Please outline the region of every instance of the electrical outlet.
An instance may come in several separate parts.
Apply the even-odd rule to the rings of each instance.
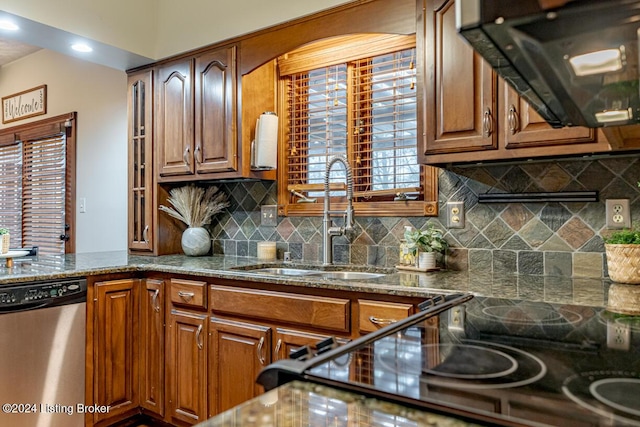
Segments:
[[[447,202],[446,206],[447,212],[447,228],[465,228],[465,219],[464,204],[463,200],[458,202]]]
[[[464,306],[455,306],[449,310],[448,315],[448,330],[453,331],[451,330],[464,331],[465,315],[465,310]]]
[[[617,350],[628,351],[630,347],[630,329],[628,325],[621,324],[611,321],[607,321],[607,348]]]
[[[277,205],[262,205],[261,208],[261,226],[277,226]]]
[[[607,228],[613,229],[630,228],[631,226],[631,219],[629,199],[606,199],[606,222]]]

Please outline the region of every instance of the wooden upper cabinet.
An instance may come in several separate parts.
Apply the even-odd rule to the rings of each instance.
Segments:
[[[424,18],[423,32],[424,38],[418,37],[418,48],[424,57],[424,67],[418,66],[418,72],[424,72],[424,106],[425,110],[424,153],[429,154],[443,152],[461,152],[497,149],[497,135],[495,121],[497,109],[495,94],[497,79],[491,68],[457,33],[455,26],[455,9],[453,1],[444,2],[433,0],[426,0],[424,4]]]
[[[156,71],[156,133],[159,175],[162,177],[176,175],[189,175],[194,173],[193,148],[193,125],[194,109],[193,86],[193,59],[187,59],[161,65]]]
[[[238,169],[237,113],[237,84],[236,61],[236,46],[225,48],[205,53],[195,58],[195,140],[194,155],[197,173],[206,173],[222,171],[234,171]]]
[[[455,0],[424,0],[418,3],[417,15],[419,24],[417,38],[418,58],[418,79],[425,84],[419,104],[424,108],[423,139],[424,149],[420,151],[420,162],[434,165],[533,158],[537,157],[568,155],[607,151],[611,148],[606,138],[597,130],[578,127],[552,128],[505,82],[497,77],[487,62],[483,60],[457,32],[455,24]]]
[[[128,76],[128,83],[128,176],[128,215],[129,219],[128,234],[129,249],[137,251],[152,251],[154,241],[153,210],[153,121],[153,100],[152,71],[148,70]]]
[[[501,80],[501,105],[499,122],[502,124],[501,133],[505,148],[521,148],[529,146],[545,146],[559,144],[591,143],[596,141],[596,130],[583,127],[566,127],[559,129],[554,129],[512,88],[505,82]]]
[[[236,45],[203,52],[197,56],[160,65],[156,70],[156,128],[159,180],[166,181],[205,179],[221,172],[234,173],[238,170],[237,89]]]

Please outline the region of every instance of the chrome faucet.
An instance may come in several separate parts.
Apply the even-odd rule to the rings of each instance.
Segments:
[[[332,241],[333,237],[343,235],[347,232],[353,230],[353,218],[354,214],[353,205],[353,176],[351,167],[344,156],[334,156],[327,164],[324,179],[324,199],[323,222],[323,265],[331,265],[333,261]],[[347,197],[347,208],[343,211],[331,211],[330,206],[330,201],[329,180],[331,168],[336,163],[342,163],[345,168],[346,175]],[[330,216],[335,215],[344,215],[344,227],[334,226]]]

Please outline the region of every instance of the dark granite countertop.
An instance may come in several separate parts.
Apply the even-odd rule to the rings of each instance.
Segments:
[[[313,288],[331,289],[414,297],[426,297],[433,294],[459,292],[470,292],[476,295],[494,297],[602,307],[606,306],[607,294],[610,282],[604,279],[514,275],[510,274],[483,274],[463,272],[443,271],[425,273],[391,269],[380,269],[372,266],[342,265],[323,267],[318,264],[308,264],[299,262],[285,263],[281,261],[266,262],[255,258],[218,255],[199,257],[190,257],[182,255],[172,255],[156,257],[131,255],[124,251],[116,251],[57,256],[40,256],[36,259],[15,259],[14,268],[1,267],[0,272],[0,285],[94,275],[144,271],[174,274],[185,274],[210,278],[221,278]],[[345,280],[298,276],[279,276],[253,273],[252,268],[284,265],[289,268],[300,268],[369,271],[387,273],[382,277],[363,280]]]
[[[471,427],[478,425],[457,419],[411,408],[319,385],[295,381],[281,386],[231,409],[197,425],[199,427],[271,426],[288,427],[325,426],[370,426],[374,425],[407,426]]]

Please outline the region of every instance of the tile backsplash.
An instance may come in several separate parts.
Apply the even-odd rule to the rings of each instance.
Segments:
[[[433,217],[356,217],[356,231],[348,237],[334,238],[334,258],[336,262],[392,267],[398,263],[398,249],[406,224],[420,229],[431,221],[444,231],[452,249],[446,258],[447,269],[573,277],[603,277],[607,275],[602,234],[606,233],[605,222],[605,200],[612,198],[630,198],[632,219],[640,219],[640,154],[630,157],[481,166],[441,170],[439,176],[439,194],[440,216]],[[290,251],[293,260],[320,261],[322,251],[322,217],[278,217],[277,227],[260,225],[260,205],[277,204],[276,183],[267,181],[225,183],[219,187],[229,195],[231,206],[216,218],[211,230],[214,241],[214,252],[242,256],[256,256],[258,240],[276,240],[280,259],[284,251]],[[500,192],[506,193],[577,191],[599,191],[599,202],[578,203],[552,202],[540,203],[478,203],[478,194]],[[445,205],[447,201],[464,201],[466,221],[464,229],[446,229]]]

